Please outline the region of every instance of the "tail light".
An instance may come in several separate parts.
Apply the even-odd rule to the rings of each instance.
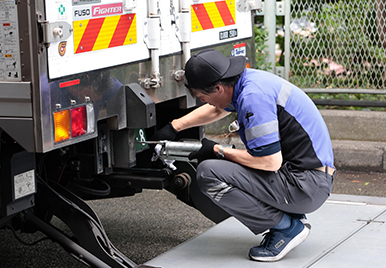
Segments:
[[[68,110],[62,110],[64,111],[59,111],[54,113],[54,118],[55,138],[55,142],[58,142],[69,139],[71,134],[71,122],[70,111]]]
[[[95,125],[94,108],[92,103],[88,103],[87,105],[80,106],[55,112],[54,113],[54,130],[55,142],[59,142],[67,140],[81,136],[91,133],[95,132]]]
[[[73,108],[69,111],[71,111],[71,121],[72,137],[75,137],[80,136],[86,134],[87,130],[87,122],[86,107],[84,106],[80,106],[82,107]]]

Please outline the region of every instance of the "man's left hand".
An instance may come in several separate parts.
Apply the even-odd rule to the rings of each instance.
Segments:
[[[200,163],[205,160],[210,159],[217,159],[217,156],[214,151],[214,146],[219,143],[217,143],[213,141],[206,139],[208,138],[204,138],[201,140],[202,146],[198,151],[192,153],[188,156],[189,160],[196,159],[198,160],[198,163]]]

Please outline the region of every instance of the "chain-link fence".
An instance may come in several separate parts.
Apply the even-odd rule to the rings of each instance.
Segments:
[[[383,89],[386,84],[386,75],[385,71],[386,63],[386,0],[291,0],[291,32],[290,81],[302,88],[333,88],[356,89]]]

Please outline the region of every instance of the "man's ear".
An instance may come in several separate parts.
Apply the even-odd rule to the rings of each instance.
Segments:
[[[216,86],[216,88],[219,92],[220,93],[224,93],[224,89],[225,90],[223,85],[219,84]]]

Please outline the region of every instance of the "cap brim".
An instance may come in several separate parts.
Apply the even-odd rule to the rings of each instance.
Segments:
[[[227,78],[233,77],[238,75],[242,73],[246,66],[246,58],[242,56],[238,56],[234,57],[229,57],[230,62],[230,66],[226,72],[222,77],[222,79]]]

